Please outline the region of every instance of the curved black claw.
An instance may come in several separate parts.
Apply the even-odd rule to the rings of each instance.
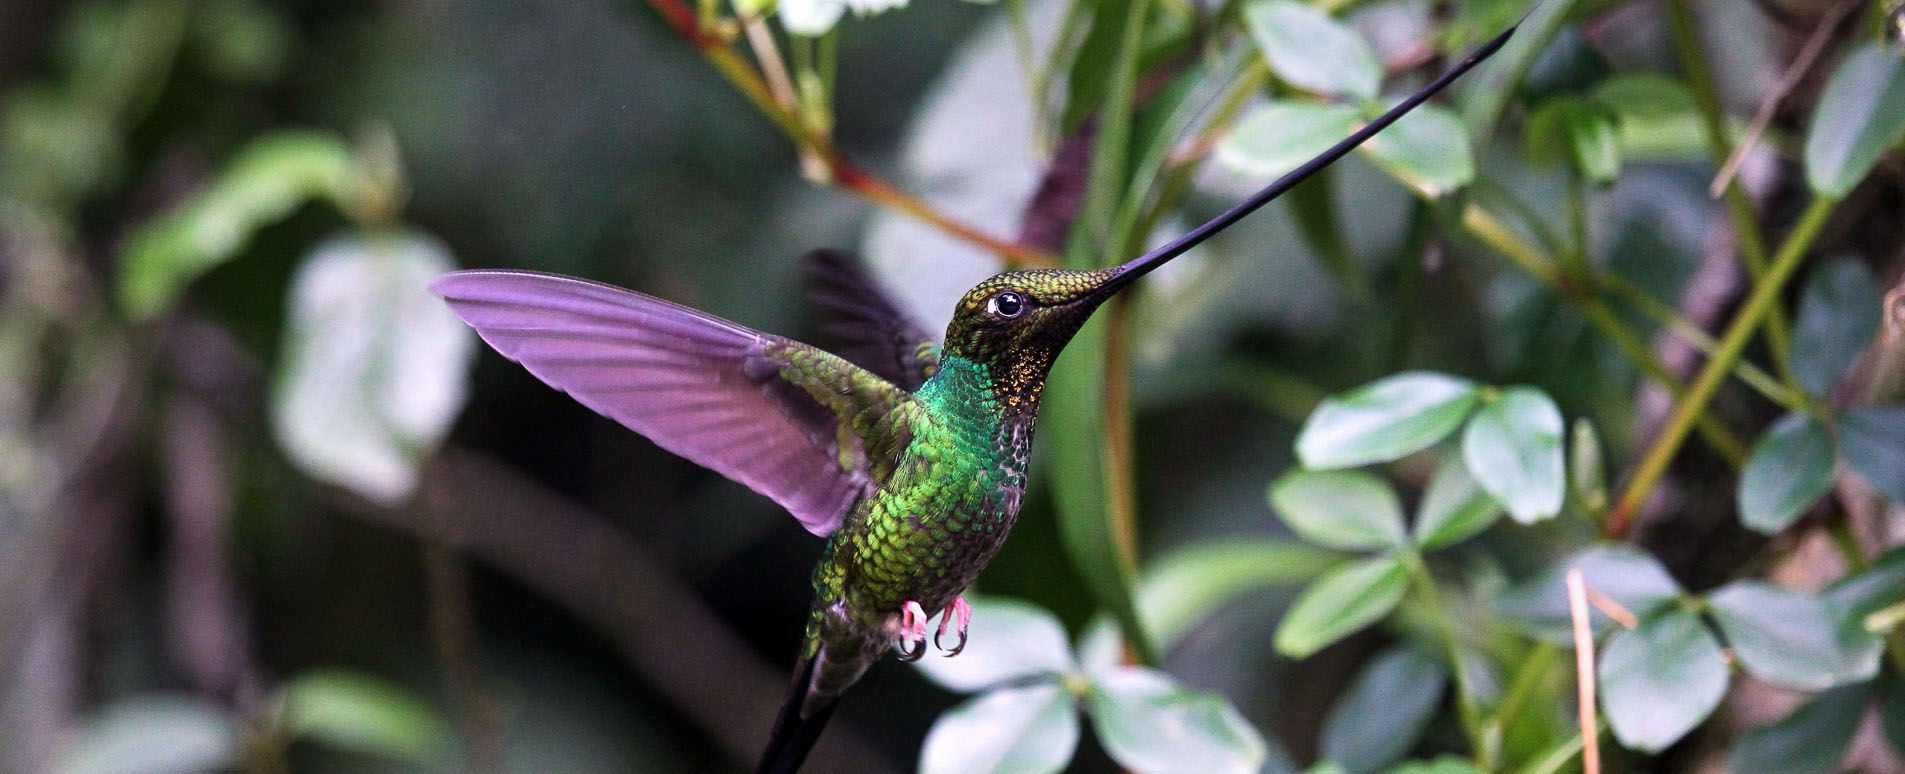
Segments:
[[[909,647],[902,646],[899,660],[903,662],[913,662],[918,660],[923,656],[926,649],[926,643],[923,638],[914,642],[914,647]]]
[[[943,629],[935,633],[934,638],[934,642],[935,646],[942,650],[945,657],[950,657],[957,656],[963,649],[966,646],[968,633],[963,627],[958,630],[958,642],[956,646],[950,649],[945,648],[941,639],[945,633]]]

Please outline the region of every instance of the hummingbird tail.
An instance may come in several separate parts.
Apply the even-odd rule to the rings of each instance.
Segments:
[[[756,774],[793,774],[798,771],[837,706],[837,697],[826,697],[804,717],[802,711],[808,702],[812,688],[814,671],[820,657],[816,655],[803,660],[796,671],[796,677],[770,735],[768,743],[756,770]]]

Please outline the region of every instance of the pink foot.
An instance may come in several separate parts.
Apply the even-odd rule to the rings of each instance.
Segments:
[[[960,595],[942,611],[940,623],[934,638],[935,645],[941,649],[946,657],[956,656],[962,651],[967,642],[968,628],[971,616],[971,607]],[[941,641],[947,630],[948,625],[956,621],[958,643],[948,650]]]
[[[901,661],[916,661],[922,656],[926,648],[925,644],[927,616],[922,606],[916,601],[907,601],[902,608],[901,631]]]

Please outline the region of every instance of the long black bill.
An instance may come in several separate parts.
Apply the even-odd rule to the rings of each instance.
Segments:
[[[1118,273],[1099,288],[1100,295],[1108,297],[1153,269],[1184,253],[1268,203],[1334,162],[1432,97],[1503,47],[1519,26],[1517,22],[1477,49],[1456,65],[1397,105],[1330,148],[1223,213],[1175,240],[1122,265]]]

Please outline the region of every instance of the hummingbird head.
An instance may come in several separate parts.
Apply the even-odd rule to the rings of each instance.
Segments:
[[[1034,411],[1051,364],[1088,318],[1105,301],[1136,277],[1124,266],[1098,270],[1070,270],[1050,269],[1015,271],[993,276],[969,290],[957,304],[945,338],[945,355],[970,361],[987,372],[1004,408],[1010,411]]]

